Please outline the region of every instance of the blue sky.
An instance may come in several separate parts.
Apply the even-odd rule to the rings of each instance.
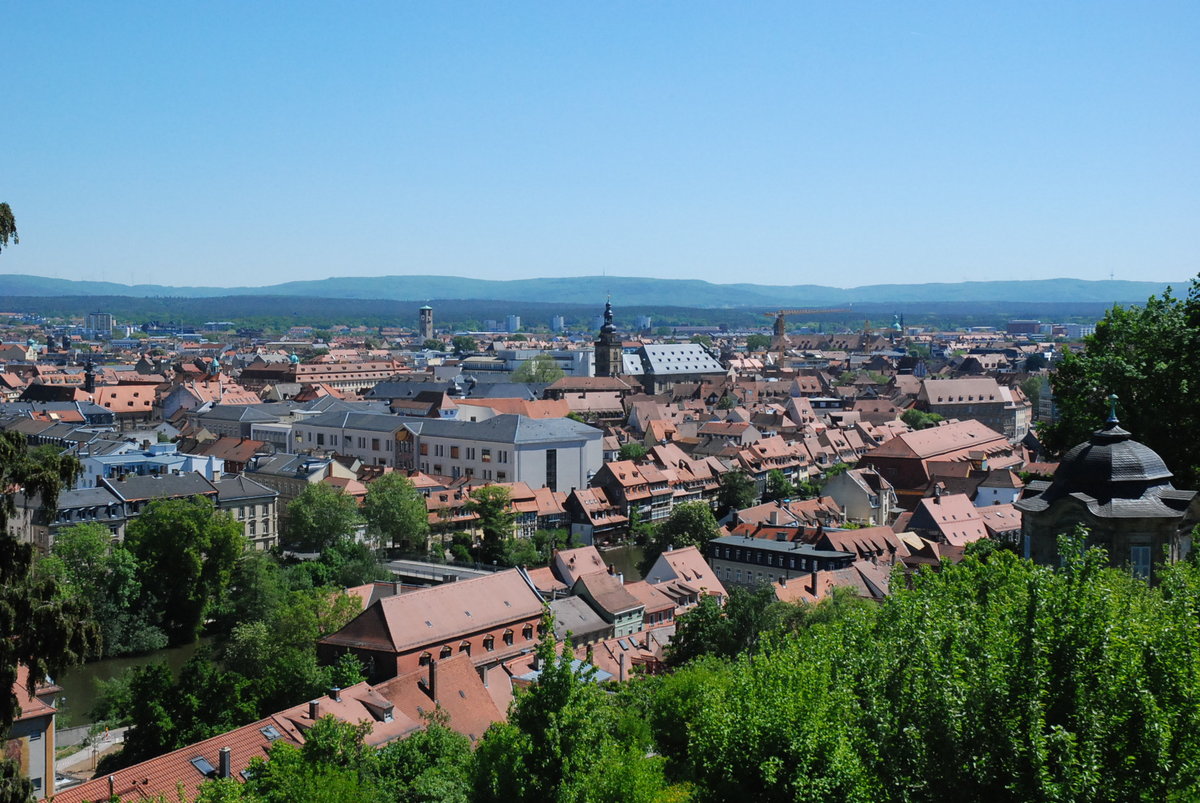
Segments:
[[[611,274],[842,286],[901,281],[1069,277],[1186,281],[1200,268],[1200,2],[1152,3],[700,3],[10,3],[3,14],[0,199],[12,205],[23,241],[0,254],[0,271],[137,283],[252,285],[339,275],[444,274],[490,278]]]

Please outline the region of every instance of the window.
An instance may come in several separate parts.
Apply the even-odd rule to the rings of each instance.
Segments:
[[[366,444],[366,437],[358,437],[358,448],[365,448]]]
[[[511,646],[514,642],[514,633],[512,629],[506,629],[503,634],[503,640],[505,645]]]
[[[440,457],[444,456],[444,445],[440,444],[435,444],[434,450],[434,456]]]
[[[450,457],[455,459],[459,458],[460,454],[460,447],[451,445],[450,450]]]
[[[371,451],[380,451],[380,442],[378,438],[371,438]]]
[[[257,535],[257,522],[253,520],[249,521],[249,535],[253,537]]]
[[[330,435],[330,446],[338,446],[338,435]]]
[[[503,463],[508,463],[508,451],[497,451],[498,462]]]
[[[557,490],[557,449],[546,449],[546,464],[545,481],[544,485],[553,492]]]
[[[316,435],[316,442],[318,446],[324,445],[325,440],[323,432]]]
[[[530,640],[533,636],[533,625],[527,624],[523,627],[522,634],[524,640]]]
[[[426,666],[430,664],[432,660],[432,656],[430,652],[426,651],[421,654],[419,658],[419,666]]]
[[[468,460],[476,460],[476,447],[466,447],[466,456]]]
[[[484,462],[491,462],[492,457],[491,453],[491,449],[485,448],[481,450],[481,460]]]
[[[505,471],[496,471],[496,479],[500,481],[506,481],[507,475]]]
[[[419,448],[419,454],[424,456],[428,456],[428,444],[422,443]]]
[[[484,649],[487,651],[494,651],[494,636],[489,635],[484,638],[483,643]]]
[[[1130,563],[1133,575],[1138,578],[1148,580],[1150,576],[1151,562],[1151,546],[1130,546]]]
[[[485,481],[492,479],[492,469],[484,469],[483,473]]]
[[[464,640],[460,644],[458,648],[459,653],[464,653],[469,656],[471,653],[471,645],[469,641]]]
[[[441,649],[439,656],[441,659],[445,659],[451,657],[453,652],[451,647],[448,644]]]

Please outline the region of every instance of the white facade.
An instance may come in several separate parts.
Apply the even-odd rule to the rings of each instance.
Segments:
[[[524,482],[532,488],[546,487],[563,492],[586,487],[591,477],[602,465],[602,431],[568,419],[531,419],[516,415],[502,415],[480,422],[431,420],[410,424],[414,437],[411,442],[401,442],[403,448],[412,444],[414,466],[427,473],[454,477],[469,476],[485,481],[506,482]]]

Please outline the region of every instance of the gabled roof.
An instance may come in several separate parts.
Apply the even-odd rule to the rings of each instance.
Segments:
[[[898,435],[870,451],[867,457],[910,458],[929,458],[966,448],[978,449],[987,446],[1008,446],[1004,435],[993,430],[976,420],[965,420]]]
[[[518,620],[538,617],[542,610],[542,600],[514,568],[486,576],[447,584],[381,599],[337,632],[324,638],[320,642],[340,646],[399,653],[429,644],[440,643],[470,633],[485,630]]]
[[[596,572],[581,576],[574,585],[575,594],[579,594],[582,588],[600,609],[615,617],[621,614],[643,609],[642,603],[625,589],[621,580],[605,572]]]

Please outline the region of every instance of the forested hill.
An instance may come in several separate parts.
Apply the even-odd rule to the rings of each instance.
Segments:
[[[1039,301],[1113,303],[1141,302],[1167,288],[1165,283],[1132,281],[1089,281],[1072,279],[873,285],[845,289],[812,284],[777,286],[750,284],[715,284],[702,281],[611,276],[601,277],[569,277],[496,281],[429,275],[331,278],[258,287],[215,287],[119,284],[106,282],[65,280],[18,274],[0,274],[0,296],[113,296],[156,297],[277,296],[414,301],[453,299],[592,304],[609,295],[625,306],[667,302],[674,306],[710,308],[849,305],[858,303]]]

